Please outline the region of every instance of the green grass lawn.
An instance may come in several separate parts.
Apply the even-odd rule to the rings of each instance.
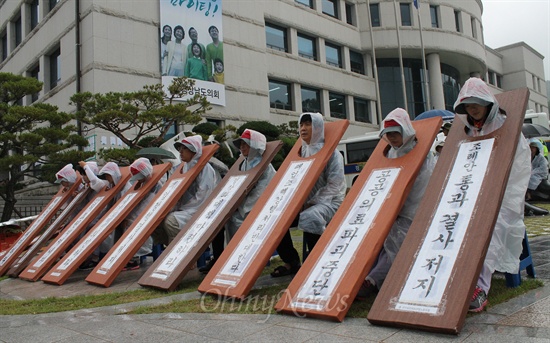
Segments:
[[[528,236],[529,238],[538,236],[543,235],[550,235],[550,215],[546,216],[526,216],[524,220],[525,224],[526,224]],[[534,203],[534,205],[548,210],[550,211],[550,203]]]
[[[145,289],[125,292],[86,296],[78,296],[66,298],[49,298],[33,300],[0,300],[0,315],[32,314],[56,312],[107,306],[145,300],[183,293],[195,292],[201,280],[189,281],[183,281],[175,292],[167,292],[150,289]],[[158,306],[140,307],[130,312],[135,314],[173,312],[180,313],[192,312],[197,313],[233,313],[270,314],[274,313],[273,307],[289,284],[283,284],[264,288],[252,290],[247,298],[242,301],[230,299],[221,299],[207,295],[195,300],[181,301],[175,301],[169,304]],[[493,278],[493,282],[489,298],[490,307],[508,300],[535,288],[541,287],[543,283],[539,280],[524,278],[520,287],[514,288],[506,288],[503,277],[498,275]],[[349,317],[365,318],[374,300],[375,294],[363,301],[353,303],[347,315]],[[293,239],[295,248],[302,254],[302,232],[298,230],[292,230],[291,235]],[[270,265],[263,269],[262,275],[267,275],[283,262],[277,257],[272,259]]]

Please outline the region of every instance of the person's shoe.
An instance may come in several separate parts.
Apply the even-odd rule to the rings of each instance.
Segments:
[[[483,310],[488,303],[487,296],[484,290],[483,290],[478,286],[476,286],[469,306],[469,312],[472,312],[477,313],[483,311]]]
[[[91,270],[95,268],[98,264],[99,262],[97,261],[89,260],[87,261],[86,261],[79,266],[79,270]]]
[[[377,292],[378,290],[376,286],[372,284],[369,280],[363,280],[363,282],[356,296],[355,300],[362,301],[363,301],[367,298],[372,294]]]
[[[123,271],[134,270],[136,270],[140,268],[140,266],[141,262],[139,258],[135,259],[136,258],[132,258],[126,265],[123,269]]]
[[[206,264],[206,265],[200,268],[199,267],[199,272],[206,274],[208,273],[216,262],[218,260],[215,258],[211,258]]]

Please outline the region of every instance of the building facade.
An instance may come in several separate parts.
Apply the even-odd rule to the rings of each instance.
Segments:
[[[238,125],[251,120],[266,120],[278,125],[296,119],[303,111],[319,111],[329,119],[347,118],[352,122],[345,137],[378,130],[380,120],[395,107],[405,107],[413,118],[429,108],[451,109],[462,83],[471,76],[481,77],[490,84],[495,93],[527,86],[530,91],[529,108],[539,112],[548,112],[543,56],[523,42],[500,48],[490,48],[484,45],[482,17],[483,7],[481,0],[454,1],[420,0],[418,11],[411,0],[281,0],[259,1],[224,0],[197,0],[193,2],[223,4],[223,26],[220,34],[224,40],[225,106],[214,105],[204,118],[220,125]],[[24,100],[25,106],[36,101],[55,104],[63,111],[75,111],[68,99],[77,92],[135,91],[145,85],[160,83],[160,6],[157,0],[0,0],[0,71],[39,78],[45,84],[42,91]],[[119,144],[106,133],[84,127],[83,132],[95,149]],[[171,0],[172,4],[190,2],[186,0]]]

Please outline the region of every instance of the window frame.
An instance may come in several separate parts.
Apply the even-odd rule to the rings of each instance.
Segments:
[[[286,110],[293,111],[292,96],[292,86],[290,83],[274,79],[268,79],[268,88],[269,96],[270,108]],[[276,106],[277,102],[272,100],[271,96],[272,92],[277,90],[281,87],[286,87],[287,93],[286,95],[287,99],[287,104],[281,102],[282,106]],[[272,85],[277,85],[277,88],[271,88]]]
[[[319,55],[317,49],[317,40],[315,37],[299,32],[297,33],[298,55],[301,57],[316,61],[320,60],[319,59]],[[301,52],[300,47],[300,42],[301,40],[306,41],[310,41],[312,44],[313,55],[311,57],[309,54],[303,53]]]
[[[365,64],[364,55],[361,53],[351,49],[349,50],[350,58],[350,70],[355,73],[363,75],[366,75],[366,71]],[[352,60],[352,55],[356,55],[356,56],[361,58],[361,67],[362,68],[358,69],[353,66],[358,63],[353,59]]]
[[[302,112],[317,112],[321,113],[322,108],[321,103],[321,90],[317,88],[305,86],[306,87],[302,86],[300,92],[300,99],[302,107]],[[308,107],[304,107],[304,92],[310,92],[315,93],[315,97],[318,103],[318,108]]]
[[[455,22],[455,26],[456,32],[463,32],[462,23],[462,16],[461,11],[459,11],[455,10],[454,13]]]
[[[61,54],[60,46],[48,55],[49,73],[49,84],[50,90],[56,87],[61,79],[61,59],[60,61]]]
[[[336,67],[341,68],[343,67],[342,58],[342,47],[338,45],[329,42],[325,42],[325,61],[327,65],[330,65]],[[331,60],[332,61],[329,61],[328,56],[329,55],[327,50],[328,48],[335,49],[338,55],[338,62],[336,63]]]
[[[30,29],[33,30],[40,22],[39,4],[39,0],[33,0],[30,4]]]
[[[295,0],[295,2],[304,6],[308,7],[312,9],[314,8],[313,5],[313,0]],[[307,5],[306,3],[307,1]]]
[[[288,29],[282,26],[268,22],[266,22],[265,25],[266,43],[266,47],[275,50],[289,53],[288,34]],[[272,30],[278,31],[282,32],[283,44],[285,45],[281,48],[280,46],[270,44],[268,38],[268,28]]]
[[[322,0],[321,5],[322,9],[322,13],[337,19],[339,19],[338,6],[338,0]],[[332,7],[333,13],[325,11],[329,9],[328,7],[325,7],[332,3]]]
[[[431,25],[432,28],[440,28],[439,11],[439,6],[434,5],[430,5],[430,9]]]
[[[330,91],[328,92],[329,102],[329,107],[330,117],[340,119],[347,119],[348,117],[348,112],[346,104],[346,95],[344,94]],[[332,110],[337,106],[343,109],[343,113]],[[334,101],[338,101],[339,100],[343,101],[339,105],[337,104],[333,108]]]
[[[411,3],[399,3],[400,7],[400,12],[401,26],[407,27],[411,27],[412,25]],[[405,18],[406,15],[408,15],[408,18]],[[404,11],[408,11],[405,14]],[[408,21],[405,20],[407,19]]]
[[[353,97],[353,104],[354,108],[355,120],[357,122],[368,123],[372,123],[372,119],[370,109],[370,100],[363,98],[357,97]],[[358,120],[358,103],[361,103],[359,102],[364,102],[364,104],[362,104],[366,110],[366,120]]]
[[[371,2],[369,10],[370,14],[371,27],[380,27],[381,25],[380,8],[379,3],[376,3],[372,4]]]

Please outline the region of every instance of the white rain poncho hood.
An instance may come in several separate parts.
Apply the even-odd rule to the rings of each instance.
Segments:
[[[268,166],[252,189],[247,195],[245,199],[231,217],[226,226],[229,238],[232,238],[244,221],[244,220],[253,207],[257,202],[276,172],[273,166],[270,163]],[[246,171],[252,169],[260,163],[266,147],[266,139],[264,135],[256,131],[247,129],[241,136],[241,139],[247,139],[250,148],[248,156],[239,167],[240,171]],[[249,130],[250,138],[246,138],[249,134],[244,134]]]
[[[336,150],[332,154],[327,164],[321,173],[309,195],[299,216],[298,227],[305,232],[321,235],[344,199],[346,188],[344,172],[344,164],[342,155]],[[309,144],[302,140],[301,157],[311,157],[322,149],[325,141],[324,136],[324,127],[323,116],[319,113],[304,113],[300,116],[299,123],[304,115],[310,115],[312,123],[312,132],[311,139]]]
[[[199,135],[195,135],[193,136],[185,137],[181,142],[182,144],[187,145],[191,145],[194,149],[195,154],[191,160],[184,165],[183,171],[186,172],[196,165],[196,164],[202,155],[202,137]],[[193,149],[189,150],[193,151]]]
[[[64,181],[65,181],[71,184],[71,185],[75,183],[77,178],[77,174],[73,168],[72,164],[67,164],[60,170],[55,174],[56,178],[55,184],[56,183],[60,183]]]
[[[544,156],[544,151],[542,143],[536,138],[532,138],[528,141],[530,146],[536,146],[539,152],[532,158],[531,163],[531,175],[529,181],[528,189],[532,190],[536,190],[537,188],[543,180],[547,180],[549,172],[548,167],[548,162]]]
[[[501,127],[504,122],[504,117],[499,114],[499,104],[484,81],[478,78],[472,77],[466,81],[460,91],[457,99],[454,105],[454,110],[459,118],[472,133],[471,136],[480,136],[488,134]],[[476,124],[466,111],[465,104],[475,100],[470,98],[476,98],[478,103],[488,103],[490,108],[484,122]],[[481,128],[477,126],[482,125]]]
[[[208,162],[176,205],[173,212],[175,217],[179,224],[181,229],[194,214],[211,193],[220,181],[220,176]],[[195,154],[190,162],[184,163],[183,172],[186,172],[195,166],[202,155],[202,137],[198,135],[183,138],[184,144],[191,144],[195,150]]]
[[[301,157],[308,157],[313,155],[319,151],[324,145],[324,127],[323,116],[319,113],[302,113],[300,117],[298,122],[300,123],[304,115],[308,115],[311,117],[312,125],[312,134],[311,139],[309,144],[302,140]]]
[[[519,266],[519,257],[522,251],[522,243],[525,231],[525,226],[523,221],[524,209],[524,199],[531,173],[530,150],[526,141],[521,131],[502,202],[484,263],[484,268],[488,268],[492,273],[496,270],[514,274],[518,272]],[[471,78],[466,81],[460,92],[454,107],[458,117],[465,123],[469,135],[475,137],[489,134],[498,129],[503,125],[506,117],[500,113],[498,103],[483,80],[476,78]],[[474,97],[490,103],[491,108],[481,128],[475,126],[465,113],[464,102],[470,97]]]
[[[405,110],[400,108],[396,108],[387,115],[382,124],[382,128],[386,122],[392,120],[396,122],[401,126],[403,139],[403,145],[400,147],[392,147],[389,152],[388,155],[389,158],[393,158],[402,156],[411,151],[416,144],[416,133],[413,127],[408,114]],[[387,142],[390,143],[385,134],[381,137]]]
[[[130,166],[130,171],[132,175],[130,181],[137,181],[149,178],[153,172],[153,167],[150,161],[146,158],[141,157],[134,161]]]
[[[90,181],[90,186],[95,192],[99,192],[105,187],[109,188],[115,185],[119,182],[121,177],[121,173],[119,168],[117,164],[113,162],[109,162],[99,171],[98,176],[94,175],[89,168],[85,168],[87,176]],[[112,186],[107,180],[103,180],[98,177],[106,174],[111,175],[114,184]]]
[[[243,163],[244,171],[249,170],[258,165],[261,160],[266,148],[266,137],[259,132],[250,129],[246,129],[241,136],[241,139],[250,146],[248,155]]]

